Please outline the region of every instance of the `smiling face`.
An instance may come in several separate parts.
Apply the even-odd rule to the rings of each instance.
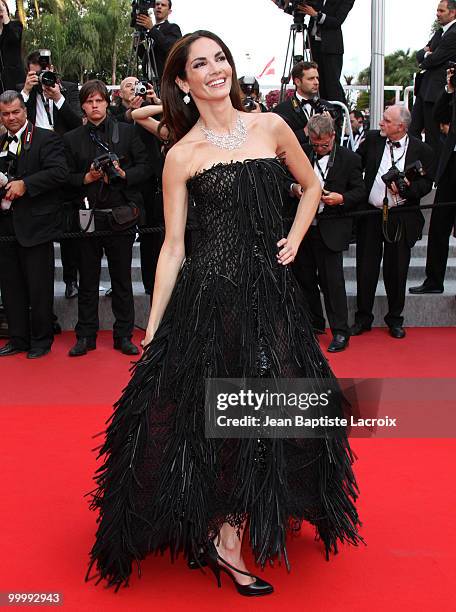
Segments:
[[[221,100],[229,96],[231,88],[233,71],[224,52],[218,43],[211,39],[202,37],[191,44],[185,68],[185,80],[177,78],[176,82],[182,91],[186,93],[190,92],[192,97],[196,100]]]

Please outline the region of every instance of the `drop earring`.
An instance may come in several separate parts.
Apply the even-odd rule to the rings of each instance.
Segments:
[[[190,103],[191,99],[188,91],[183,98],[183,102],[187,105]]]

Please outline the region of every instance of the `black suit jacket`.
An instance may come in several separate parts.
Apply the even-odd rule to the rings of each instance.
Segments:
[[[59,137],[51,131],[34,127],[31,145],[29,151],[25,150],[24,140],[26,131],[22,134],[22,149],[18,158],[16,177],[24,180],[26,187],[26,193],[13,201],[11,210],[14,229],[19,244],[26,247],[34,246],[53,240],[62,232],[62,188],[68,177],[68,168],[65,158],[63,143]],[[0,140],[0,150],[2,150],[6,137],[6,133]]]
[[[431,191],[435,170],[435,155],[431,147],[413,136],[409,135],[409,142],[405,159],[405,167],[416,161],[421,161],[426,172],[426,176],[414,180],[408,190],[408,195],[403,207],[419,206],[421,198]],[[357,152],[361,156],[362,166],[365,171],[364,179],[367,197],[364,205],[368,209],[368,199],[384,153],[386,138],[381,136],[379,130],[373,130],[368,132],[366,139],[361,145]],[[425,218],[420,210],[415,212],[393,213],[389,216],[392,226],[391,235],[394,235],[394,224],[401,222],[405,230],[407,244],[411,247],[421,238]]]
[[[456,115],[455,94],[449,94],[444,90],[437,100],[434,107],[434,118],[436,122],[441,123],[450,124],[450,128],[441,151],[435,180],[438,184],[445,171],[456,146]]]
[[[79,101],[79,94],[77,84],[70,82],[62,81],[63,93],[65,101],[59,110],[54,104],[53,111],[54,131],[61,136],[65,133],[76,128],[82,124],[82,113]],[[38,92],[35,86],[30,93],[28,100],[26,103],[28,119],[34,124],[36,120],[36,109]],[[24,83],[17,85],[17,89],[20,93],[23,89]]]
[[[154,41],[153,48],[157,65],[158,76],[161,79],[163,72],[166,59],[169,52],[174,43],[182,37],[181,31],[178,25],[167,20],[162,23],[156,25],[148,32],[148,36]]]
[[[325,245],[331,250],[337,252],[348,249],[352,235],[353,225],[353,219],[349,217],[337,219],[333,217],[355,210],[365,202],[366,195],[361,166],[361,160],[359,155],[345,148],[335,144],[336,149],[333,166],[329,169],[325,183],[325,188],[329,191],[339,193],[344,196],[344,204],[339,206],[325,206],[322,212],[318,217],[320,234]],[[304,149],[313,166],[314,160],[314,151],[308,144]]]
[[[0,73],[1,77],[0,84],[0,93],[6,90],[14,90],[17,83],[25,78],[25,73],[21,53],[21,46],[23,26],[20,21],[12,21],[4,25],[2,33],[0,36]]]
[[[332,54],[344,54],[344,47],[342,29],[342,25],[346,19],[354,4],[354,0],[327,0],[325,6],[319,6],[326,17],[323,23],[318,25],[321,37],[321,45],[320,49],[321,53]],[[312,18],[309,24],[309,32],[312,32],[315,20]]]
[[[116,153],[121,159],[120,166],[126,173],[126,179],[117,186],[110,188],[122,192],[124,203],[133,202],[140,207],[144,204],[140,189],[141,184],[151,176],[151,169],[148,164],[148,160],[146,150],[133,125],[125,123],[118,123],[119,143],[112,143],[114,119],[106,118],[108,134],[102,139],[109,145],[110,151]],[[90,136],[89,127],[85,125],[66,133],[63,137],[70,175],[68,182],[69,191],[68,198],[76,202],[81,206],[84,198],[87,194],[87,186],[83,182],[85,175],[89,170],[95,156],[101,153],[97,150]],[[107,200],[105,208],[110,208],[112,203]]]
[[[298,140],[302,146],[308,144],[309,140],[307,135],[305,134],[304,129],[308,122],[307,116],[300,106],[300,102],[295,96],[278,104],[272,111],[280,115],[294,132]],[[334,108],[327,100],[322,100],[323,103],[330,108]]]
[[[432,53],[426,57],[424,49],[422,49],[415,54],[420,67],[424,71],[416,76],[415,94],[420,96],[426,102],[435,102],[440,95],[446,83],[446,71],[448,61],[456,61],[456,23],[448,29],[448,30],[441,38],[437,32],[427,44],[431,48]]]

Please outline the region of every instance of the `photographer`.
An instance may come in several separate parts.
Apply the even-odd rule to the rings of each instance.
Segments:
[[[133,126],[116,121],[107,116],[110,99],[106,86],[102,81],[94,80],[85,83],[80,90],[80,104],[87,118],[87,124],[64,135],[64,143],[70,171],[69,186],[76,191],[81,209],[85,198],[89,205],[88,221],[82,229],[89,230],[93,220],[96,230],[119,230],[134,226],[138,219],[138,210],[142,205],[140,186],[150,175],[146,150]],[[129,235],[112,235],[81,240],[79,249],[80,279],[78,302],[78,322],[76,326],[77,342],[69,352],[70,356],[80,356],[96,348],[96,338],[99,326],[98,313],[99,282],[103,249],[107,257],[112,286],[112,307],[115,319],[114,328],[114,348],[128,355],[138,355],[138,349],[131,341],[134,324],[134,307],[131,274],[132,248],[135,236]]]
[[[61,231],[62,187],[69,175],[61,139],[51,132],[34,127],[27,119],[27,112],[21,95],[15,91],[6,91],[0,97],[0,114],[7,131],[0,141],[0,166],[3,187],[0,215],[0,235],[14,235],[17,241],[5,244],[0,248],[0,281],[10,334],[10,342],[0,350],[0,357],[28,351],[28,358],[39,358],[49,353],[53,340],[54,255],[52,242]]]
[[[342,26],[354,4],[354,0],[272,0],[281,8],[293,14],[297,22],[297,16],[310,17],[308,28],[310,38],[312,57],[319,67],[320,77],[320,93],[322,97],[331,100],[346,103],[345,95],[340,80],[343,64],[344,45],[343,41]]]
[[[118,121],[135,122],[135,128],[146,149],[152,174],[141,186],[144,204],[144,218],[146,226],[164,225],[161,181],[163,166],[163,157],[161,151],[162,142],[158,135],[157,129],[160,122],[151,117],[162,113],[161,101],[157,97],[151,85],[139,80],[135,77],[127,77],[121,82],[119,102],[116,107],[111,107],[111,113]],[[140,250],[141,272],[145,294],[152,295],[154,283],[156,266],[164,235],[160,233],[150,233],[140,235]]]
[[[295,64],[292,70],[291,76],[296,89],[295,93],[291,99],[286,100],[275,107],[273,111],[281,116],[287,123],[294,132],[301,145],[308,144],[309,140],[307,130],[307,123],[312,116],[326,111],[332,109],[331,105],[326,101],[318,98],[319,84],[319,76],[318,65],[314,62],[301,61]]]
[[[359,110],[355,109],[350,112],[350,121],[352,129],[353,135],[353,145],[349,138],[348,141],[348,147],[355,152],[357,151],[360,146],[364,141],[366,137],[365,122],[365,117],[363,112]]]
[[[11,21],[9,9],[6,0],[0,0],[0,95],[3,91],[10,90],[14,90],[17,83],[24,79],[24,70],[22,62],[21,49],[23,27],[21,21]]]
[[[155,2],[140,0],[133,1],[133,10],[136,11],[136,25],[146,30],[146,35],[153,41],[153,45],[152,49],[155,57],[158,79],[161,80],[167,55],[175,42],[183,36],[178,24],[168,22],[168,17],[172,11],[172,0],[155,0]],[[150,5],[153,9],[155,24],[150,14],[143,8]],[[152,56],[150,60],[152,67],[155,67]]]
[[[320,294],[320,286],[323,293],[326,311],[332,333],[333,339],[328,348],[328,352],[339,352],[345,350],[349,343],[348,309],[343,267],[343,251],[348,249],[353,227],[353,218],[333,218],[344,213],[355,209],[364,202],[366,196],[359,156],[336,143],[336,137],[333,118],[323,115],[314,115],[308,123],[310,143],[305,149],[306,153],[322,186],[323,192],[317,216],[312,223],[299,248],[292,269],[302,288],[308,302],[314,328],[317,333],[324,333],[325,325]],[[301,195],[299,190],[297,196]]]
[[[26,58],[27,74],[26,81],[18,87],[26,104],[29,120],[38,127],[55,131],[61,136],[68,131],[80,126],[82,121],[82,115],[79,105],[77,84],[66,81],[61,81],[56,73],[48,51],[43,50],[30,53]],[[44,78],[43,83],[39,82]]]
[[[402,312],[404,307],[407,275],[409,267],[411,249],[421,237],[425,219],[420,211],[388,213],[390,207],[418,207],[421,199],[432,190],[435,157],[431,148],[420,140],[408,135],[411,118],[410,113],[404,106],[394,105],[385,110],[379,131],[370,131],[358,151],[362,159],[366,191],[369,195],[366,205],[367,210],[383,209],[383,215],[367,215],[358,219],[356,259],[357,271],[357,310],[354,324],[351,329],[351,335],[358,335],[370,330],[374,317],[372,311],[383,256],[383,275],[388,304],[388,312],[384,319],[393,338],[401,339],[405,337]],[[408,172],[410,179],[403,173],[416,162],[420,162],[417,167],[423,167],[422,171]]]
[[[440,202],[455,201],[456,187],[456,107],[455,103],[456,85],[455,68],[450,68],[447,72],[447,86],[435,103],[434,116],[435,121],[442,124],[450,124],[447,136],[443,144],[435,180],[437,187],[435,199],[435,207],[432,211],[429,229],[426,264],[426,278],[421,285],[409,288],[409,292],[413,294],[444,293],[444,281],[447,264],[449,247],[449,239],[456,222],[456,207],[438,207]]]
[[[26,59],[27,73],[26,82],[17,86],[26,104],[28,117],[31,122],[38,127],[54,131],[61,136],[82,124],[82,114],[79,104],[77,84],[60,80],[57,75],[51,62],[51,56],[49,51],[43,49],[31,52]],[[61,254],[63,273],[63,280],[65,284],[65,298],[70,299],[77,297],[78,290],[77,275],[78,266],[77,257],[77,246],[75,238],[61,241]],[[74,210],[70,202],[65,204],[66,230],[75,232],[74,221]]]
[[[252,76],[243,76],[238,79],[241,91],[241,99],[243,107],[246,112],[268,112],[267,108],[262,104],[260,90],[258,81]]]
[[[140,80],[133,76],[128,76],[120,82],[119,94],[114,103],[110,108],[110,114],[119,121],[124,121],[129,123],[133,123],[132,111],[148,104],[160,105],[160,101],[157,97],[151,84]]]

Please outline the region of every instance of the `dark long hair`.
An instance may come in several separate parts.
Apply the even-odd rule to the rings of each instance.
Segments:
[[[188,58],[190,46],[197,40],[201,38],[207,38],[212,40],[220,46],[232,69],[232,83],[230,93],[230,98],[234,108],[242,110],[240,91],[233,57],[230,51],[223,41],[214,33],[203,30],[198,30],[185,36],[175,43],[170,52],[166,61],[161,84],[161,98],[163,106],[163,118],[158,129],[165,126],[169,133],[167,144],[168,149],[182,138],[195,124],[199,117],[199,112],[192,98],[188,105],[183,102],[183,93],[175,82],[176,76],[185,81],[186,77],[185,69]]]

